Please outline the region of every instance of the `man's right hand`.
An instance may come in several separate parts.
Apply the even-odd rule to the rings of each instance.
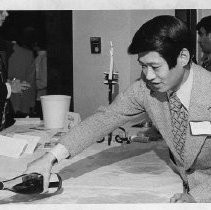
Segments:
[[[24,172],[25,174],[34,173],[32,172],[38,173],[42,175],[43,175],[44,180],[43,185],[44,189],[43,193],[48,191],[49,181],[50,177],[50,173],[54,162],[55,162],[56,159],[54,155],[50,153],[46,153],[41,157],[40,158],[33,161],[27,165],[27,168],[25,172]]]

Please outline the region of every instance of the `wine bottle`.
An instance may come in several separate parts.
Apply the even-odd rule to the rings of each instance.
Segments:
[[[41,174],[37,173],[31,173],[29,174],[25,174],[21,175],[9,180],[1,181],[0,184],[0,190],[8,190],[16,193],[27,194],[38,194],[43,192],[43,177]],[[62,181],[61,177],[57,174],[51,174],[50,177],[48,189],[48,193],[54,193],[58,191],[61,187],[62,185]]]

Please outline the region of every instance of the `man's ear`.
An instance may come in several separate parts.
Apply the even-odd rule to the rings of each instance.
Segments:
[[[187,48],[183,48],[180,52],[179,56],[178,57],[178,63],[179,63],[184,67],[189,63],[190,57],[190,53],[188,49]]]

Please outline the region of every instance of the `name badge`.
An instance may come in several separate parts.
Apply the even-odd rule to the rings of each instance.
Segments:
[[[209,121],[191,121],[190,124],[192,135],[211,135],[211,122]]]

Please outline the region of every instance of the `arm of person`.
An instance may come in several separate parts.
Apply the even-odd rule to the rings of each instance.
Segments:
[[[194,199],[197,203],[206,203],[211,201],[211,180],[210,169],[209,172],[203,172],[203,170],[200,171],[196,171],[192,174],[189,176],[191,176],[190,178],[194,180],[196,185],[192,188],[190,189],[189,193]]]
[[[8,91],[12,91],[10,93],[8,92],[7,98],[9,98],[12,92],[13,93],[21,93],[26,90],[28,90],[31,86],[28,82],[24,81],[22,82],[18,79],[14,78],[13,80],[7,80],[6,86]]]
[[[72,128],[69,134],[62,136],[59,142],[66,147],[72,157],[80,153],[92,144],[101,139],[114,130],[119,127],[122,126],[129,121],[134,120],[145,112],[144,103],[144,91],[140,87],[140,83],[139,81],[135,83],[124,92],[119,94],[114,101],[110,105],[106,107],[102,106],[97,110],[97,112],[80,123],[79,125]]]
[[[7,82],[5,83],[0,82],[0,90],[1,88],[0,94],[0,98],[5,100],[9,98],[10,98],[12,91],[12,89],[10,83]]]
[[[73,157],[81,152],[92,144],[98,140],[102,138],[115,129],[129,121],[138,117],[145,112],[143,98],[144,100],[143,93],[140,89],[140,82],[136,82],[129,88],[123,93],[119,94],[119,95],[112,104],[107,107],[102,107],[93,115],[89,117],[83,121],[77,126],[73,127],[65,136],[61,137],[59,144],[48,153],[39,159],[29,165],[26,172],[37,172],[42,174],[45,176],[44,180],[44,189],[47,189],[49,176],[50,171],[54,163],[68,157]]]
[[[31,84],[32,87],[34,87],[36,82],[36,73],[35,60],[32,52],[30,53],[29,53],[26,61],[26,65],[25,69],[26,67],[25,80],[30,84]]]
[[[25,81],[29,83],[31,87],[25,92],[25,98],[28,102],[28,107],[33,107],[35,106],[36,92],[36,71],[34,57],[32,51],[31,54],[28,55],[28,58],[26,63],[26,67]]]
[[[45,56],[43,56],[40,62],[40,66],[39,71],[37,74],[36,83],[38,91],[39,90],[41,90],[47,87],[47,57]]]
[[[187,193],[177,193],[170,199],[170,203],[196,203],[195,199],[194,198],[191,194]]]
[[[4,83],[0,82],[0,91],[1,89],[0,94],[0,98],[1,100],[5,100],[10,97],[11,93],[10,90],[11,92],[10,86]]]
[[[183,193],[176,194],[171,198],[171,202],[188,202],[192,203],[194,201],[198,203],[206,203],[211,201],[211,169],[207,168],[204,170],[202,169],[196,170],[192,173],[187,175],[188,177],[188,179],[190,190],[187,194]]]
[[[7,97],[5,98],[9,99],[11,95],[12,91],[11,85],[8,83],[5,84],[7,88]]]

